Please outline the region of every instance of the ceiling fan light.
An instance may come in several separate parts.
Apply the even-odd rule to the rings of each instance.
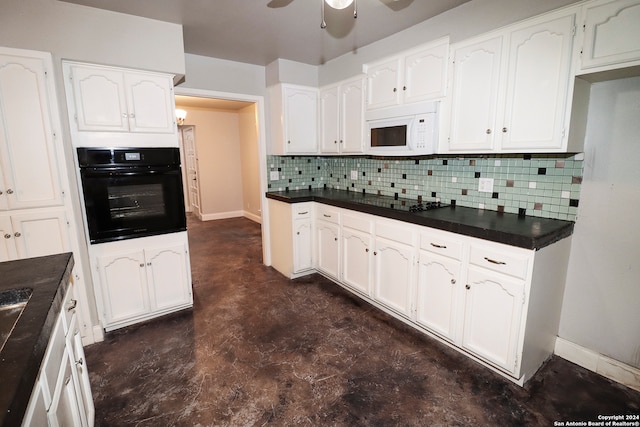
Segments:
[[[326,3],[331,7],[335,9],[342,9],[346,8],[352,4],[354,0],[325,0]]]

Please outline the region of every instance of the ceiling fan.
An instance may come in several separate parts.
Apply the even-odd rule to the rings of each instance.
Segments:
[[[321,23],[320,27],[324,29],[327,26],[324,17],[325,5],[327,5],[334,9],[344,9],[348,7],[352,4],[354,5],[354,19],[357,18],[357,0],[321,0],[322,4]],[[414,0],[378,0],[393,10],[399,10],[409,5]],[[286,7],[295,0],[270,0],[266,7],[273,8],[277,8]]]

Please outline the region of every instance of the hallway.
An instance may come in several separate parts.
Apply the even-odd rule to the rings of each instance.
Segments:
[[[243,218],[201,222],[190,216],[188,222],[194,293],[194,309],[106,334],[105,341],[85,348],[96,409],[96,426],[254,426],[271,425],[396,426],[553,426],[555,421],[598,421],[598,415],[640,414],[640,394],[555,356],[523,389],[467,358],[376,309],[321,276],[314,275],[291,281],[262,264],[260,225]]]

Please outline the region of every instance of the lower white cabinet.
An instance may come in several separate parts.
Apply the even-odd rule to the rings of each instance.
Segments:
[[[15,259],[50,255],[70,251],[69,234],[66,215],[63,209],[50,209],[36,209],[0,214],[0,231],[2,235],[2,243],[0,247],[0,262]]]
[[[319,253],[315,268],[305,273],[318,271],[390,314],[469,356],[521,386],[530,378],[553,352],[557,335],[571,239],[566,238],[538,250],[530,250],[344,209],[339,209],[316,203],[316,249]],[[272,255],[273,259],[283,256],[283,238],[272,229]],[[341,220],[332,222],[324,216],[329,210]],[[275,201],[286,212],[292,212],[289,204]],[[336,237],[341,243],[335,248]],[[339,253],[339,263],[334,256]]]
[[[48,425],[54,427],[93,427],[95,418],[95,411],[78,323],[78,319],[73,284],[70,284],[62,306],[62,310],[56,320],[34,389],[21,425],[37,427]]]
[[[181,232],[138,239],[94,245],[90,248],[95,259],[99,288],[99,305],[103,327],[108,331],[192,306],[193,302],[188,249],[185,232]]]
[[[312,217],[313,203],[309,202],[291,204],[269,199],[269,224],[271,236],[271,250],[272,266],[286,277],[293,278],[308,274],[313,272]]]

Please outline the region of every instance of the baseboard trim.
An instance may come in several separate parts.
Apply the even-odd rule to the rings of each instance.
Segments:
[[[260,215],[256,215],[250,212],[244,211],[244,217],[255,222],[259,224],[262,224],[262,219]]]
[[[227,212],[218,213],[210,214],[205,214],[201,215],[200,220],[205,221],[223,219],[242,217],[244,216],[244,211],[231,211]]]
[[[555,344],[554,353],[560,357],[626,386],[635,390],[640,391],[640,369],[634,367],[624,363],[598,353],[562,338],[558,337]]]

